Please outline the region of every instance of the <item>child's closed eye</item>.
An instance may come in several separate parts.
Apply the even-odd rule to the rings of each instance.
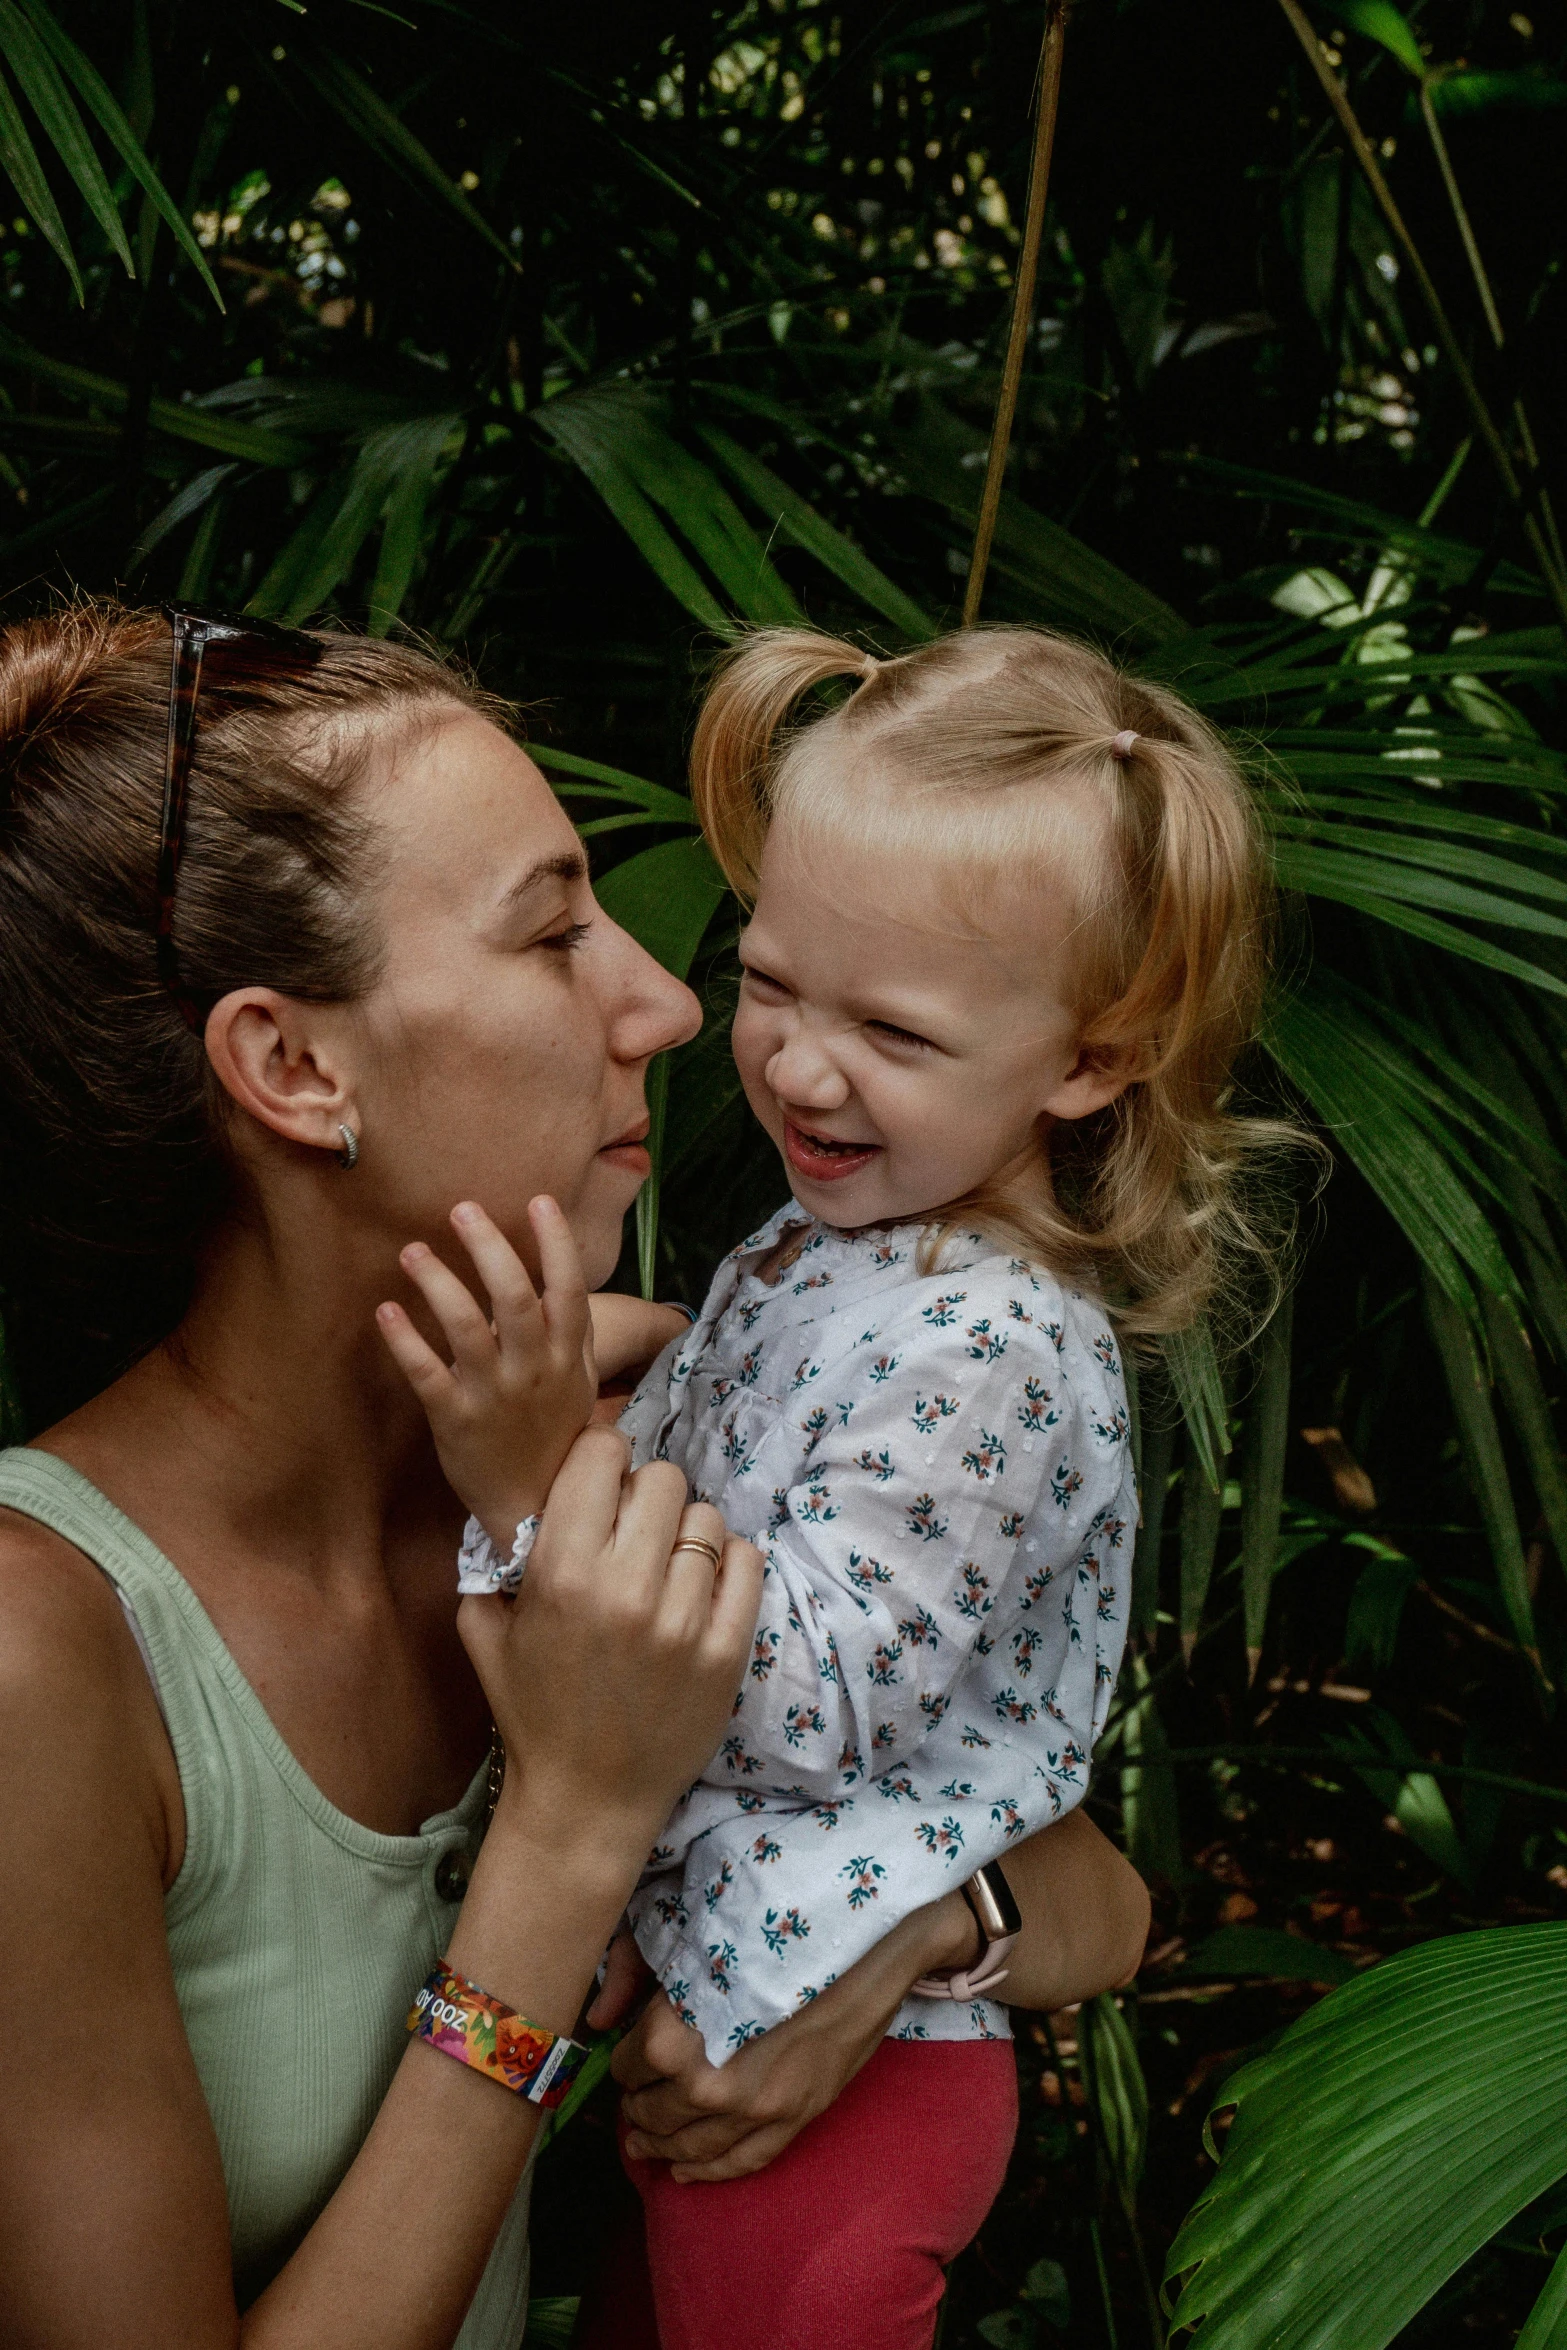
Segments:
[[[929,1039],[890,1023],[872,1019],[865,1024],[869,1032],[878,1038],[901,1047],[910,1047],[920,1050],[933,1050]]]

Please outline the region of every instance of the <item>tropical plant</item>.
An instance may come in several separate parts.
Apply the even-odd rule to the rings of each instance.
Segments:
[[[1071,628],[1171,680],[1233,735],[1254,775],[1284,901],[1284,953],[1250,1085],[1326,1138],[1335,1169],[1293,1318],[1287,1311],[1236,1359],[1202,1331],[1144,1362],[1135,1642],[1102,1756],[1130,1845],[1154,1877],[1183,1871],[1170,1729],[1195,1651],[1224,1654],[1227,1766],[1308,1770],[1365,1791],[1458,1884],[1475,1885],[1480,1791],[1535,1802],[1518,1755],[1546,1743],[1564,1656],[1567,1483],[1556,1401],[1567,1356],[1567,839],[1562,556],[1536,428],[1553,411],[1509,370],[1557,251],[1542,224],[1506,214],[1507,238],[1463,139],[1550,120],[1567,82],[1541,63],[1441,65],[1498,46],[1505,12],[1348,0],[1250,11],[1236,89],[1273,118],[1253,232],[1262,297],[1210,265],[1237,200],[1186,170],[1188,129],[1210,101],[1183,12],[1082,0],[1069,33],[1036,321],[1016,345],[1017,444],[994,515],[982,615]],[[653,1075],[655,1172],[639,1204],[632,1279],[700,1283],[715,1253],[776,1201],[777,1176],[752,1139],[724,1045],[737,910],[697,836],[681,778],[694,664],[739,625],[806,616],[885,651],[958,621],[1026,218],[1028,120],[1043,11],[996,0],[632,8],[623,1],[522,21],[494,0],[242,0],[218,23],[191,0],[0,0],[0,156],[20,208],[0,243],[0,562],[14,599],[71,583],[416,628],[529,705],[531,745],[594,847],[601,897],[671,968],[693,976],[715,1013],[703,1038]],[[1325,2322],[1306,2259],[1236,2253],[1342,2227],[1347,2088],[1373,2040],[1388,2142],[1428,2207],[1420,2260],[1338,2306],[1344,2330],[1281,2332],[1371,2350],[1495,2223],[1537,2191],[1541,2162],[1521,2125],[1509,2186],[1447,2226],[1471,2139],[1444,2155],[1431,2074],[1438,2017],[1485,2013],[1518,2061],[1546,2016],[1557,1944],[1546,1931],[1440,1945],[1341,1990],[1227,2086],[1239,2114],[1211,2196],[1174,2257],[1193,2273],[1175,2311],[1227,2340]],[[1482,1757],[1373,1707],[1354,1734],[1283,1747],[1250,1723],[1277,1599],[1328,1558],[1356,1574],[1347,1640],[1382,1668],[1398,1651],[1409,1591],[1431,1576],[1511,1661],[1514,1746]],[[1138,2222],[1135,2032],[1120,2009],[1084,2027],[1083,2086],[1119,2225]],[[1287,1977],[1290,1954],[1206,1945],[1208,1968]],[[1377,2238],[1364,2209],[1344,2241],[1371,2274]],[[1027,2325],[1058,2305],[1037,2273]]]

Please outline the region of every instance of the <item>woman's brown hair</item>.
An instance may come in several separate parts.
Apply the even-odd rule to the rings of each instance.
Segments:
[[[1133,1046],[1138,1075],[1104,1112],[1053,1132],[1048,1175],[1025,1196],[973,1197],[947,1205],[935,1233],[959,1219],[984,1225],[1037,1262],[1100,1285],[1130,1331],[1158,1332],[1190,1324],[1222,1291],[1256,1309],[1259,1273],[1267,1311],[1278,1291],[1275,1245],[1250,1214],[1237,1179],[1247,1155],[1298,1137],[1275,1121],[1238,1116],[1231,1098],[1236,1059],[1255,1031],[1267,961],[1271,888],[1252,796],[1221,738],[1171,689],[1130,675],[1090,647],[1042,629],[968,629],[886,662],[814,630],[775,628],[752,633],[721,664],[696,726],[692,796],[717,860],[742,898],[754,896],[764,841],[774,824],[829,848],[847,841],[878,856],[890,887],[934,869],[949,918],[985,930],[998,903],[1027,914],[1030,892],[1069,892],[1072,946],[1069,980],[1085,1046]],[[848,698],[802,722],[798,710],[809,689],[846,676],[859,681]]]
[[[0,631],[0,1285],[24,1354],[24,1402],[34,1423],[92,1392],[172,1328],[184,1309],[200,1249],[234,1199],[222,1096],[204,1052],[157,973],[156,873],[170,678],[171,624],[162,613],[85,600]],[[203,673],[174,929],[180,969],[198,1003],[251,983],[311,1001],[354,1001],[375,981],[383,950],[367,902],[376,871],[375,832],[353,789],[377,751],[458,707],[503,712],[466,679],[416,647],[330,633],[298,671],[247,662],[241,643]]]

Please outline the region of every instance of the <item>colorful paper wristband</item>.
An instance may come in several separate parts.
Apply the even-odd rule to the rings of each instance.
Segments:
[[[442,1961],[418,1991],[408,2018],[408,2030],[435,2048],[547,2110],[560,2106],[589,2053],[582,2044],[526,2021]]]

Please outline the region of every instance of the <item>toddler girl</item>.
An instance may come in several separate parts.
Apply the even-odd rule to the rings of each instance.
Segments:
[[[1189,1322],[1246,1232],[1229,1187],[1248,1132],[1226,1106],[1232,1063],[1253,1019],[1260,972],[1261,862],[1246,789],[1216,738],[1176,696],[1042,630],[989,628],[946,637],[889,662],[803,629],[758,632],[727,659],[700,715],[692,794],[714,854],[751,913],[732,1043],[749,1103],[785,1159],[793,1199],[720,1267],[699,1317],[654,1363],[622,1418],[638,1460],[668,1457],[768,1561],[752,1659],[724,1745],[660,1838],[631,1912],[640,1949],[716,2064],[805,2003],[897,1923],[1080,1802],[1120,1661],[1137,1512],[1119,1335]],[[666,2166],[638,2164],[665,2350],[719,2340],[927,2344],[940,2276],[1001,2183],[1015,2115],[999,1961],[989,1953],[952,1982],[923,1984],[891,2027],[899,2048],[756,2180],[671,2187]],[[790,2158],[853,2107],[852,2142],[831,2146],[841,2192],[805,2222],[786,2185]],[[838,2318],[762,2315],[754,2257],[770,2241],[772,2263],[818,2279]],[[957,2219],[936,2114],[963,2117],[968,2209]],[[853,2185],[893,2169],[903,2182],[899,2209],[857,2203]],[[809,689],[846,677],[854,690],[815,717],[790,724]],[[497,1514],[470,1474],[463,1494],[495,1531]],[[501,1562],[478,1544],[480,1586],[502,1580]]]

